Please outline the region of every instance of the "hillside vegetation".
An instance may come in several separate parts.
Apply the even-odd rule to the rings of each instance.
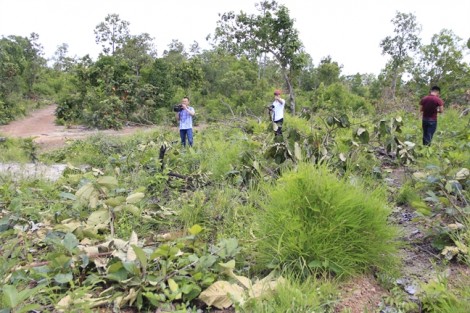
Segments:
[[[450,30],[441,30],[428,45],[421,44],[415,16],[399,12],[393,21],[396,32],[379,43],[391,60],[378,76],[370,74],[342,75],[339,63],[326,56],[316,66],[303,48],[287,8],[274,2],[261,2],[259,15],[223,13],[212,37],[214,49],[201,51],[195,44],[189,51],[175,39],[159,58],[154,52],[148,34],[130,35],[127,22],[112,14],[96,27],[97,41],[104,49],[98,59],[68,57],[65,43],[58,51],[51,67],[42,56],[37,33],[28,38],[11,36],[0,39],[0,75],[0,123],[6,123],[23,115],[29,108],[57,102],[56,121],[66,126],[79,124],[102,129],[118,129],[129,124],[159,125],[153,130],[118,138],[101,134],[70,142],[55,151],[39,152],[33,138],[23,139],[0,137],[0,162],[66,164],[67,168],[57,181],[0,173],[0,312],[359,312],[467,312],[470,305],[470,126],[469,105],[470,66],[462,58],[468,50]],[[445,108],[430,146],[423,146],[418,102],[436,84],[441,87]],[[202,126],[194,133],[194,147],[182,147],[175,129],[173,106],[187,95],[196,111],[195,123]],[[281,89],[287,102],[282,136],[275,136],[267,109],[275,89]],[[110,37],[106,30],[119,25],[127,29],[118,37]],[[273,42],[288,49],[270,50]],[[398,47],[407,39],[409,50]]]

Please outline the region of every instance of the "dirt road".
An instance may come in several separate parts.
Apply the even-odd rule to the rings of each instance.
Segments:
[[[32,137],[41,150],[49,150],[63,146],[67,140],[81,139],[91,135],[99,133],[115,135],[121,135],[130,134],[140,130],[150,129],[150,127],[126,127],[119,131],[111,130],[91,130],[81,126],[68,127],[56,125],[54,113],[57,105],[51,105],[51,106],[33,111],[26,117],[20,120],[14,121],[7,125],[0,126],[0,136],[25,138]]]

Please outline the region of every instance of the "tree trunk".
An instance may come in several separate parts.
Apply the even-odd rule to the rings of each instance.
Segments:
[[[295,98],[294,91],[293,87],[286,70],[284,70],[284,77],[287,88],[288,89],[289,97],[291,112],[292,115],[295,115]]]
[[[396,96],[396,89],[398,74],[398,69],[395,69],[393,76],[392,87],[392,99],[395,100]]]

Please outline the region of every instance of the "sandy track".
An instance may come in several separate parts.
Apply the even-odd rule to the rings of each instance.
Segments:
[[[51,106],[33,111],[26,117],[20,120],[14,121],[7,125],[0,126],[0,136],[24,138],[32,137],[34,141],[38,144],[41,150],[48,150],[60,147],[64,145],[67,140],[82,139],[94,134],[100,133],[112,135],[121,135],[130,134],[140,130],[148,130],[152,127],[125,127],[120,130],[90,130],[83,126],[64,127],[55,124],[55,117],[54,113],[57,105],[51,105]]]

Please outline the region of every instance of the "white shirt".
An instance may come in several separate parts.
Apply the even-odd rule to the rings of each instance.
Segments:
[[[280,99],[279,100],[275,100],[272,104],[274,108],[273,107],[273,112],[272,117],[273,121],[278,121],[283,118],[284,112],[285,99]]]

